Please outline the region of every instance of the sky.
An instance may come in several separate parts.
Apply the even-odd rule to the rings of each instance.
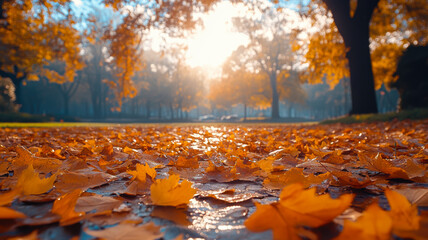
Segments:
[[[249,40],[247,36],[241,33],[234,31],[232,21],[232,17],[237,17],[244,14],[242,5],[234,5],[229,2],[222,2],[217,5],[213,11],[203,17],[204,27],[198,31],[188,39],[188,51],[186,55],[186,60],[189,65],[193,67],[220,67],[230,54],[241,45],[247,44]]]

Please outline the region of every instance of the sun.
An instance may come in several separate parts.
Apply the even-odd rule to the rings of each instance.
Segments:
[[[202,18],[204,24],[204,28],[196,32],[192,37],[188,39],[188,50],[186,56],[186,60],[187,64],[193,67],[220,68],[223,63],[238,46],[245,44],[249,41],[247,36],[233,30],[232,18],[242,15],[243,9],[242,5],[232,4],[229,2],[220,2],[214,9]]]

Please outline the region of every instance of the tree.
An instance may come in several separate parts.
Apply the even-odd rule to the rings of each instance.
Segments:
[[[5,112],[14,112],[18,110],[18,106],[14,103],[15,99],[16,99],[14,90],[14,86],[10,79],[6,78],[0,78],[0,113]]]
[[[243,54],[248,57],[247,67],[253,68],[255,72],[259,72],[265,74],[269,80],[271,91],[271,117],[275,119],[280,117],[279,110],[279,102],[280,98],[279,89],[279,82],[284,81],[289,77],[289,71],[292,69],[295,62],[291,50],[290,35],[287,31],[287,19],[279,15],[273,10],[269,9],[264,12],[260,19],[243,19],[245,18],[236,19],[235,26],[242,32],[248,35],[250,42]]]
[[[79,35],[77,30],[73,26],[75,21],[68,5],[70,1],[62,0],[57,0],[35,1],[28,0],[24,1],[0,1],[0,17],[1,21],[0,28],[0,77],[9,78],[14,83],[16,91],[17,103],[20,103],[20,91],[23,80],[38,80],[38,75],[42,75],[47,77],[52,81],[73,81],[75,72],[83,67],[79,57]],[[47,64],[56,59],[62,59],[65,63],[65,68],[64,75],[60,77],[56,75],[53,77],[49,70],[43,69],[43,65]]]
[[[0,4],[0,76],[11,79],[15,86],[18,104],[20,93],[21,85],[24,80],[38,80],[38,75],[42,75],[54,82],[59,79],[56,74],[42,69],[43,66],[56,59],[64,60],[66,65],[64,80],[70,80],[74,79],[75,72],[83,67],[79,54],[80,50],[79,46],[80,34],[71,10],[72,0],[24,0],[20,1],[2,0]],[[115,93],[120,107],[122,98],[135,96],[136,92],[132,82],[132,76],[138,69],[139,64],[135,64],[138,59],[138,47],[142,33],[154,26],[161,28],[171,28],[171,34],[179,33],[178,29],[191,28],[196,24],[197,19],[193,17],[193,12],[200,11],[209,8],[214,1],[206,1],[190,0],[169,2],[165,1],[160,4],[156,1],[143,2],[136,0],[103,0],[102,3],[121,12],[121,22],[115,25],[111,24],[105,32],[104,38],[109,40],[111,45],[110,54],[115,65],[112,71],[117,81],[109,81],[110,85],[115,87]],[[135,6],[144,6],[141,9]]]
[[[423,108],[428,108],[428,94],[427,96],[428,88],[428,46],[418,46],[410,45],[401,57],[399,61],[395,75],[398,76],[398,80],[391,86],[398,89],[401,98],[400,105],[400,109]]]
[[[201,101],[203,88],[202,83],[202,75],[198,70],[185,65],[179,60],[176,65],[176,68],[172,76],[172,81],[174,102],[173,103],[175,108],[178,112],[177,117],[181,118],[185,117],[181,114],[184,112],[187,118],[188,112],[197,107],[199,101]]]
[[[219,81],[211,85],[210,90],[210,100],[219,108],[227,109],[234,105],[241,104],[243,105],[244,115],[244,121],[247,117],[247,107],[254,107],[267,108],[271,106],[271,97],[270,89],[265,87],[269,85],[269,80],[266,74],[253,72],[246,68],[247,61],[244,55],[246,54],[248,49],[242,46],[233,52],[223,65],[222,75]]]
[[[341,77],[345,77],[349,74],[351,80],[352,114],[371,113],[377,112],[375,92],[375,87],[380,88],[382,82],[390,82],[395,80],[392,76],[399,53],[404,46],[410,43],[427,43],[428,21],[427,15],[428,7],[425,0],[413,0],[409,1],[397,0],[312,0],[311,4],[307,6],[309,15],[320,30],[311,36],[306,57],[310,67],[309,70],[316,73],[308,76],[317,77],[309,81],[320,81],[326,75],[331,86],[338,83]],[[327,23],[320,27],[320,20]],[[375,54],[371,56],[371,51]]]
[[[64,108],[63,114],[67,116],[68,114],[69,116],[69,103],[71,98],[76,92],[82,80],[81,81],[82,76],[82,72],[80,70],[78,73],[77,71],[75,78],[72,80],[58,82],[60,81],[54,82],[54,83],[59,92],[62,97],[64,105],[63,110]],[[44,67],[50,71],[50,74],[58,74],[57,78],[63,76],[66,69],[65,68],[65,63],[61,61],[56,61],[47,66]],[[47,77],[41,76],[38,77],[41,78],[45,78]]]

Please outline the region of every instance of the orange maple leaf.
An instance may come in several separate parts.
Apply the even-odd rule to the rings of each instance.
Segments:
[[[293,184],[284,188],[281,193],[279,202],[273,203],[269,205],[264,205],[256,204],[257,211],[247,219],[244,224],[249,230],[257,232],[273,229],[274,239],[299,239],[299,235],[305,234],[301,226],[318,227],[329,222],[339,215],[349,207],[354,197],[352,194],[346,194],[337,199],[333,199],[328,195],[316,195],[314,188],[305,190],[301,184]]]
[[[40,194],[44,193],[50,190],[53,186],[53,184],[56,179],[56,174],[53,175],[48,178],[39,178],[39,174],[35,171],[32,164],[30,164],[26,169],[22,171],[18,178],[16,188],[21,189],[21,192],[23,195]]]
[[[319,184],[330,177],[331,175],[329,172],[315,176],[314,174],[305,175],[303,172],[303,168],[292,168],[286,172],[282,174],[270,174],[263,182],[263,186],[274,189],[280,189],[290,184],[296,183],[300,183],[306,188],[314,184]]]
[[[78,189],[77,189],[72,192],[66,194],[58,198],[54,203],[51,212],[53,213],[61,216],[60,225],[63,226],[73,224],[81,220],[81,218],[86,214],[83,212],[75,212],[75,206],[77,202],[77,200],[82,192],[82,190]]]
[[[186,180],[184,180],[179,184],[180,177],[177,175],[170,175],[168,179],[157,179],[156,182],[151,185],[150,189],[152,202],[156,205],[167,206],[177,206],[189,203],[189,200],[193,197],[196,192],[196,189],[192,188],[192,183]]]
[[[388,178],[394,178],[409,179],[408,175],[404,169],[397,167],[396,167],[390,162],[382,158],[383,157],[379,154],[378,153],[374,159],[369,159],[369,157],[363,154],[358,154],[359,159],[362,164],[366,165],[367,169],[374,171],[381,172],[389,175]]]
[[[136,166],[136,170],[134,171],[126,171],[133,176],[131,179],[131,180],[135,180],[136,179],[142,182],[146,182],[146,176],[148,176],[153,180],[154,180],[156,176],[156,172],[155,168],[150,168],[150,166],[146,163],[145,165],[141,164],[137,164]]]
[[[385,189],[385,195],[388,200],[391,209],[389,213],[393,221],[393,227],[394,233],[400,236],[400,231],[408,231],[415,230],[419,229],[420,216],[418,216],[418,210],[416,205],[412,205],[406,198],[406,197],[399,193],[389,189]]]
[[[377,201],[369,206],[355,222],[345,220],[344,224],[344,228],[341,234],[334,240],[364,239],[390,240],[391,236],[392,224],[392,220],[387,212],[383,210],[378,206]]]

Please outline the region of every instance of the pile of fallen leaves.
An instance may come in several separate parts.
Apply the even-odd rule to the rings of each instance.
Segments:
[[[0,237],[35,239],[157,239],[194,238],[217,239],[301,239],[382,239],[401,238],[428,239],[428,191],[426,165],[428,161],[428,120],[382,123],[343,125],[268,126],[230,125],[226,126],[138,127],[127,126],[119,127],[89,128],[84,127],[0,129]]]

